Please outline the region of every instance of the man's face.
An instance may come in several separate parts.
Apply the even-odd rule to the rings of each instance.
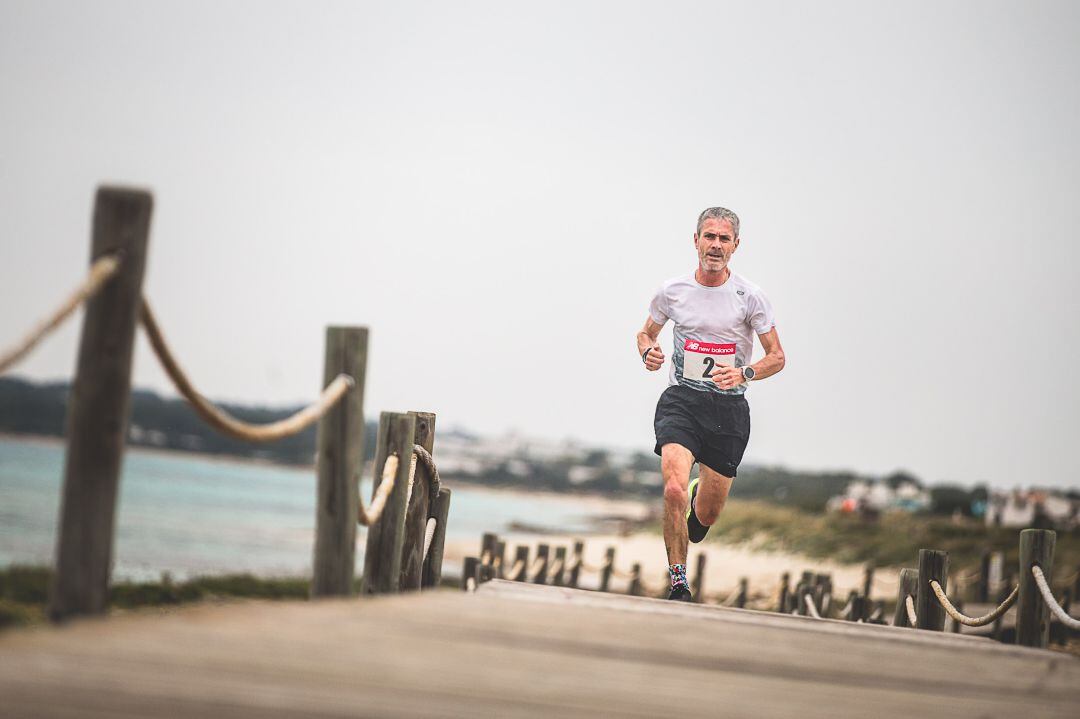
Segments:
[[[697,250],[701,269],[706,272],[720,272],[726,267],[739,242],[729,221],[725,219],[707,218],[703,224],[699,233],[694,235],[694,243]]]

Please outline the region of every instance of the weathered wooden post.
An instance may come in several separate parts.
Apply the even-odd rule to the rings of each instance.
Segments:
[[[546,584],[547,580],[547,574],[550,549],[549,544],[538,544],[537,551],[538,569],[532,579],[533,583],[540,584]]]
[[[1051,624],[1051,632],[1050,641],[1056,644],[1063,645],[1067,644],[1070,632],[1070,628],[1059,622]],[[1061,606],[1066,615],[1070,615],[1072,599],[1072,587],[1068,586],[1063,590],[1062,597]]]
[[[583,560],[584,542],[580,540],[575,540],[573,547],[573,557],[569,577],[568,586],[577,588],[580,576],[581,564]]]
[[[493,533],[487,532],[482,535],[481,550],[480,558],[481,562],[481,567],[480,572],[482,581],[487,581],[494,577],[494,568],[495,546],[498,540],[497,535]]]
[[[433,478],[425,463],[417,458],[411,489],[408,493],[408,503],[405,517],[400,587],[402,591],[419,590],[422,584],[425,536],[432,503],[432,484]],[[414,418],[414,431],[413,444],[421,447],[431,455],[434,447],[436,415],[434,413],[410,411],[408,415]],[[407,460],[412,461],[414,456],[411,449]],[[485,581],[491,576],[484,576]]]
[[[462,589],[465,591],[474,591],[480,582],[480,560],[476,557],[466,557],[463,564],[462,581]]]
[[[893,622],[893,626],[900,627],[911,627],[906,608],[906,599],[909,595],[914,599],[918,593],[919,585],[919,574],[917,569],[909,568],[902,568],[899,575],[897,601]]]
[[[806,598],[812,589],[811,585],[806,584],[801,580],[796,586],[796,598],[795,610],[798,615],[803,616],[808,616],[809,612],[806,607]]]
[[[368,528],[364,567],[363,593],[367,595],[393,593],[400,591],[403,540],[411,456],[413,451],[415,431],[415,417],[407,414],[383,412],[380,416],[374,465],[373,497],[382,481],[382,470],[388,456],[394,454],[399,459],[393,487],[379,521],[373,526]]]
[[[741,577],[739,581],[737,598],[735,603],[735,607],[740,608],[745,608],[748,595],[748,579],[745,577]]]
[[[342,373],[355,379],[355,386],[328,412],[319,420],[317,432],[317,481],[316,526],[311,593],[313,597],[352,595],[355,569],[355,554],[359,493],[357,478],[361,474],[364,438],[363,404],[368,340],[368,328],[331,326],[326,329],[323,382],[324,387]]]
[[[874,579],[875,569],[874,565],[868,563],[864,568],[863,586],[862,591],[862,596],[868,598],[871,596],[873,580]]]
[[[614,570],[615,554],[615,547],[610,547],[606,550],[604,563],[602,567],[599,587],[599,591],[605,592],[609,591],[611,577]]]
[[[853,592],[850,598],[850,608],[848,616],[846,617],[849,621],[858,622],[867,620],[869,616],[869,608],[871,600],[865,595]]]
[[[935,631],[942,631],[944,627],[945,612],[930,586],[930,581],[936,581],[941,585],[942,591],[947,591],[948,553],[943,551],[920,549],[918,563],[918,587],[915,603],[916,608],[917,628]]]
[[[706,561],[706,552],[702,552],[697,555],[694,578],[692,584],[692,594],[696,603],[704,603],[704,584]]]
[[[430,519],[435,519],[435,529],[430,546],[424,561],[422,587],[436,587],[440,585],[446,533],[446,529],[451,497],[451,489],[442,487],[432,503]]]
[[[500,579],[504,578],[505,572],[506,541],[500,539],[495,544],[493,568],[495,577]]]
[[[557,571],[553,573],[552,582],[553,586],[564,586],[564,578],[566,567],[567,548],[563,546],[555,548],[555,559],[554,561]]]
[[[981,552],[980,559],[980,567],[977,585],[975,589],[974,602],[985,603],[989,602],[989,580],[991,553],[988,549]]]
[[[1075,568],[1074,581],[1072,591],[1073,597],[1080,600],[1080,563]]]
[[[1004,630],[1004,613],[995,620],[991,626],[990,637],[996,641],[1002,641]],[[1002,604],[1011,592],[1008,582],[1002,582],[997,592],[996,599],[997,603]]]
[[[118,256],[119,266],[115,274],[86,302],[75,377],[71,390],[66,425],[68,441],[57,538],[55,570],[50,591],[48,615],[55,622],[70,616],[103,613],[107,608],[117,497],[129,417],[132,353],[141,298],[153,201],[148,192],[114,187],[98,187],[95,200],[90,258],[91,264],[108,255]]]
[[[524,545],[517,545],[515,552],[514,566],[519,567],[510,578],[513,581],[525,582],[527,578],[530,551],[528,546]]]
[[[633,563],[631,570],[631,575],[628,590],[628,594],[632,596],[640,596],[642,592],[641,573],[641,567],[640,563]]]
[[[777,611],[781,613],[788,611],[789,590],[790,574],[789,572],[782,572],[778,600]]]
[[[1040,592],[1032,571],[1032,567],[1039,566],[1048,583],[1052,574],[1053,557],[1057,533],[1049,530],[1033,529],[1025,529],[1020,534],[1019,561],[1019,595],[1017,603],[1016,624],[1016,641],[1018,645],[1044,648],[1048,645],[1049,629],[1051,617],[1050,610]]]

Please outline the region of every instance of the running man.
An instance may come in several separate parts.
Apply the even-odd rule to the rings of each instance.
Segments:
[[[691,274],[665,281],[652,300],[644,327],[637,335],[637,353],[649,371],[658,371],[666,360],[657,339],[666,322],[674,321],[674,346],[669,385],[658,401],[654,421],[656,439],[655,452],[660,455],[664,487],[663,531],[671,579],[670,600],[692,601],[686,575],[688,541],[701,542],[723,508],[750,435],[749,407],[744,396],[748,382],[764,379],[779,372],[786,363],[775,325],[771,304],[759,287],[729,269],[729,263],[739,244],[739,219],[733,211],[718,206],[701,212],[693,239],[699,267]],[[759,339],[766,355],[750,365],[755,333]],[[699,477],[688,484],[693,463],[699,464]]]

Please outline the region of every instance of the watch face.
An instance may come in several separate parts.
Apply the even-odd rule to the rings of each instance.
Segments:
[[[752,367],[748,366],[744,366],[742,369],[742,373],[745,379],[750,380],[754,378],[756,373]]]

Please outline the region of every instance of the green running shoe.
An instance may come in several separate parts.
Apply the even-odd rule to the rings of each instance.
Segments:
[[[705,537],[710,528],[700,523],[694,510],[695,499],[699,485],[699,477],[695,477],[690,483],[689,488],[690,497],[689,506],[686,513],[686,518],[689,542],[700,543]]]

